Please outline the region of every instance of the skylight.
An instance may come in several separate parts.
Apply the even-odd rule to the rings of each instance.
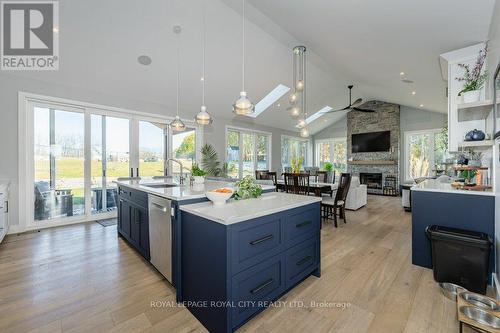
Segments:
[[[255,112],[247,116],[256,118],[258,116],[277,101],[287,93],[290,91],[290,88],[282,84],[280,84],[275,88],[261,100],[255,105]]]
[[[306,118],[306,124],[309,124],[322,116],[327,112],[333,109],[329,106],[326,106],[324,107],[315,113],[310,116]],[[296,125],[297,128],[300,126]]]

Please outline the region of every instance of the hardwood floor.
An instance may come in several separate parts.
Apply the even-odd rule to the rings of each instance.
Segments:
[[[41,232],[8,237],[0,246],[0,332],[207,332],[186,308],[174,307],[174,291],[147,262],[116,235],[116,226],[102,227],[97,222],[43,230]],[[340,221],[336,230],[330,222],[324,223],[322,231],[322,278],[310,277],[279,300],[287,305],[268,308],[241,328],[239,332],[458,332],[455,304],[442,296],[429,270],[411,265],[411,236],[410,215],[402,210],[399,198],[369,196],[368,205],[357,212],[347,212],[348,225]],[[335,307],[313,306],[312,301],[317,304],[336,303]]]

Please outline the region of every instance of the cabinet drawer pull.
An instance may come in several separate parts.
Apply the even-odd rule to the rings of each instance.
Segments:
[[[264,242],[273,238],[273,235],[271,234],[269,235],[268,235],[262,238],[252,241],[249,242],[250,245],[254,245]]]
[[[310,220],[308,220],[301,223],[297,224],[296,223],[296,228],[300,228],[308,225],[312,223],[312,221]]]
[[[254,294],[259,292],[265,288],[266,287],[270,285],[274,282],[274,278],[273,280],[272,278],[268,280],[261,285],[251,290],[250,291],[251,294]]]
[[[298,266],[300,266],[304,264],[313,258],[312,256],[306,256],[306,257],[300,260],[295,264]]]

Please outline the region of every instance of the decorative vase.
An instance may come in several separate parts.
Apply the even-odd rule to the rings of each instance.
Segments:
[[[473,130],[468,132],[465,136],[464,140],[467,141],[481,141],[485,139],[485,134],[483,131],[476,129]]]
[[[464,103],[471,103],[478,102],[480,98],[480,90],[472,90],[474,91],[469,91],[465,92],[462,94]]]
[[[480,167],[481,165],[481,160],[477,160],[469,159],[468,162],[468,166],[475,167]]]
[[[194,176],[194,183],[199,184],[203,184],[205,180],[205,177],[203,176]]]

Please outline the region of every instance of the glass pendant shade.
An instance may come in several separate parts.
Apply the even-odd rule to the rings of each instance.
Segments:
[[[293,93],[292,93],[289,98],[289,101],[291,105],[295,105],[297,103],[298,99],[298,98],[297,94]]]
[[[213,122],[213,118],[211,116],[206,110],[206,106],[202,106],[200,112],[199,111],[195,118],[197,124],[202,125],[208,125],[212,123]]]
[[[307,124],[305,119],[301,117],[302,118],[299,118],[297,125],[300,127],[298,128],[302,128],[306,126]]]
[[[185,124],[182,121],[179,116],[176,116],[174,120],[170,123],[170,125],[173,131],[180,132],[184,131],[186,128]]]
[[[302,91],[304,88],[304,81],[300,80],[299,80],[296,85],[296,89],[299,91]]]
[[[289,107],[290,116],[293,118],[298,118],[300,116],[301,112],[299,107],[295,106],[294,106],[290,108]]]
[[[247,96],[246,92],[242,91],[238,100],[237,99],[233,105],[233,112],[238,115],[247,115],[252,113],[255,111],[255,107],[252,103],[247,97]]]
[[[307,127],[303,127],[300,132],[300,136],[304,138],[310,137],[309,136],[309,129],[308,131]]]

